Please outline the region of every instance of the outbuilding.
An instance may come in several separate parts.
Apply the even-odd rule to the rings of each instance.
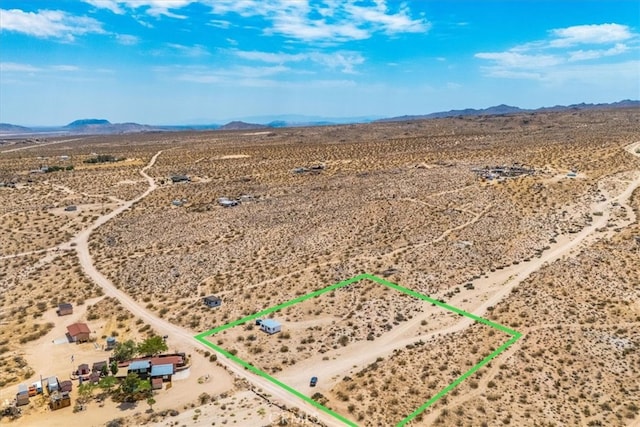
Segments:
[[[263,319],[260,325],[261,330],[269,334],[273,334],[277,333],[281,331],[281,324],[277,321],[273,319]]]
[[[89,369],[89,365],[85,363],[78,365],[78,367],[77,374],[81,376],[83,375],[87,375],[92,371]]]
[[[111,336],[108,336],[106,340],[106,350],[110,350],[116,347],[117,341],[115,337]]]
[[[71,303],[62,303],[58,305],[58,307],[57,312],[58,316],[69,315],[73,313],[73,307]]]
[[[91,331],[86,323],[75,323],[67,327],[68,333],[69,338],[70,336],[71,341],[76,343],[85,342],[89,341]]]
[[[92,366],[92,372],[102,373],[106,366],[106,368],[108,368],[108,364],[107,361],[101,361],[97,362],[94,362]]]
[[[183,175],[177,174],[179,175],[175,175],[171,176],[171,181],[174,183],[190,182],[190,178],[186,175]]]
[[[209,307],[212,308],[218,307],[220,306],[222,302],[220,298],[216,296],[211,295],[204,298],[204,304]]]
[[[70,380],[63,380],[65,381],[61,381],[59,386],[59,390],[63,392],[71,392],[72,390],[72,381]]]
[[[52,393],[50,397],[50,401],[49,405],[51,410],[56,410],[62,408],[67,407],[71,405],[70,395],[69,392],[61,392],[55,391],[57,392]]]
[[[50,394],[54,392],[55,391],[59,391],[59,383],[57,377],[53,376],[48,378],[47,383],[47,389],[49,393]]]
[[[28,391],[28,386],[25,384],[20,384],[18,387],[18,392],[16,395],[16,405],[19,406],[25,405],[29,404],[29,399],[30,397]]]

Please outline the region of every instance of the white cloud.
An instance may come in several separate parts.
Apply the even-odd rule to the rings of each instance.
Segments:
[[[105,33],[100,22],[90,17],[78,16],[71,15],[63,11],[45,10],[41,10],[37,12],[25,12],[21,10],[15,9],[8,10],[0,9],[0,22],[2,22],[1,31],[11,31],[18,32],[42,38],[54,38],[63,39],[67,41],[74,41],[76,36],[92,33],[103,34]]]
[[[53,65],[55,66],[51,66],[51,69],[55,71],[70,72],[80,71],[79,70],[81,69],[79,67],[72,65]]]
[[[617,24],[601,24],[599,25],[582,25],[553,30],[549,31],[550,37],[546,40],[539,40],[515,46],[506,51],[498,52],[481,52],[475,54],[475,58],[490,61],[488,65],[482,66],[481,70],[487,75],[492,77],[526,79],[531,79],[548,82],[553,81],[566,81],[574,73],[573,79],[577,81],[586,76],[596,76],[588,71],[592,69],[614,69],[618,66],[613,58],[634,50],[638,50],[637,44],[630,40],[639,37],[626,26]],[[575,47],[587,45],[590,49],[579,49]],[[587,61],[593,61],[579,66],[573,64]],[[584,76],[579,76],[575,73],[584,73]],[[630,43],[621,43],[627,39]],[[610,64],[604,64],[605,59]],[[629,68],[625,64],[625,70]]]
[[[29,72],[29,73],[41,71],[41,68],[28,64],[17,63],[11,62],[0,62],[0,72],[5,73],[9,73],[14,72],[18,73]]]
[[[165,16],[180,19],[184,19],[187,17],[173,12],[170,10],[177,10],[187,6],[198,1],[196,0],[82,0],[95,7],[109,10],[117,14],[122,14],[126,13],[125,8],[134,10],[140,8],[145,8],[147,14],[157,17],[164,15]]]
[[[366,39],[371,37],[373,33],[380,31],[390,35],[405,33],[427,32],[431,25],[422,17],[416,19],[411,17],[411,11],[406,4],[401,4],[396,12],[392,11],[385,0],[376,0],[373,5],[359,5],[352,1],[326,0],[311,3],[307,1],[275,0],[209,0],[213,13],[220,15],[235,13],[243,17],[260,16],[271,22],[271,26],[264,31],[268,34],[279,34],[290,38],[304,41],[337,42]]]
[[[254,51],[234,51],[235,55],[241,58],[245,59],[258,61],[270,63],[275,63],[298,62],[306,59],[308,57],[304,54],[297,54],[277,53]]]
[[[523,69],[524,68],[542,68],[560,64],[563,60],[557,56],[549,55],[527,55],[511,51],[504,52],[479,53],[475,54],[475,58],[491,60],[495,62],[497,66],[509,68]]]
[[[172,43],[167,43],[166,46],[172,51],[180,55],[190,57],[201,57],[210,55],[209,51],[203,46],[198,44],[193,46],[188,46]]]
[[[329,53],[318,52],[318,51],[294,54],[253,51],[234,51],[235,55],[244,59],[269,63],[280,64],[310,61],[331,69],[340,69],[343,73],[355,74],[355,66],[359,65],[365,62],[365,58],[358,52],[344,51]]]
[[[230,21],[222,20],[211,20],[206,24],[213,27],[224,29],[227,29],[231,27],[231,23]]]
[[[138,44],[140,39],[136,36],[124,34],[118,34],[114,37],[116,37],[116,41],[120,44],[129,46]]]
[[[569,57],[569,61],[571,62],[597,59],[610,56],[615,56],[626,52],[630,49],[626,45],[621,43],[617,43],[614,47],[607,49],[602,49],[582,50],[574,51],[570,52]]]
[[[120,15],[125,13],[123,9],[118,5],[118,0],[83,0],[84,2],[89,4],[95,7],[100,8],[107,9],[116,14]]]
[[[350,74],[355,73],[355,66],[366,62],[363,56],[356,52],[338,52],[330,54],[319,53],[318,51],[313,53],[309,54],[310,59],[315,62],[329,67],[334,69],[339,68],[342,72]]]
[[[230,83],[244,85],[250,81],[262,80],[267,77],[271,77],[290,70],[289,68],[281,65],[275,66],[261,66],[257,67],[239,66],[226,69],[222,68],[217,69],[201,67],[159,67],[154,70],[169,76],[177,73],[177,80],[199,83]]]
[[[358,19],[363,23],[369,23],[379,27],[385,32],[389,34],[406,33],[417,33],[426,32],[430,26],[424,19],[412,19],[410,15],[410,11],[407,5],[401,6],[400,11],[395,14],[389,11],[385,1],[378,0],[375,7],[359,6],[352,4],[347,4],[346,9],[353,19]]]
[[[565,47],[574,46],[580,44],[604,44],[618,42],[630,39],[634,36],[628,26],[612,23],[607,24],[583,25],[573,26],[565,28],[551,30],[551,33],[556,37],[548,43],[552,47]]]
[[[278,34],[286,37],[303,41],[328,42],[336,43],[346,41],[367,39],[377,32],[383,32],[390,35],[425,32],[429,31],[430,25],[424,17],[413,18],[408,3],[387,2],[387,0],[374,0],[373,4],[363,5],[351,0],[319,0],[312,3],[308,0],[83,0],[87,3],[110,10],[115,13],[123,13],[126,9],[133,10],[143,9],[147,14],[158,17],[162,15],[174,18],[187,18],[178,11],[196,2],[210,7],[212,13],[218,17],[233,13],[245,17],[261,17],[268,23],[265,29],[265,34]],[[231,25],[229,21],[213,18],[208,25],[227,29]]]

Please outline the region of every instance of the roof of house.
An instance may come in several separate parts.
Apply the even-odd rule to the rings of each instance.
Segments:
[[[161,365],[152,365],[151,370],[151,376],[157,376],[172,375],[174,372],[174,365],[172,364],[163,364]]]
[[[262,325],[266,328],[273,328],[280,327],[281,325],[279,322],[273,319],[265,319],[263,320],[262,321]]]
[[[87,334],[91,332],[87,324],[85,323],[74,323],[74,324],[67,326],[68,333],[73,337],[83,333],[87,333]]]
[[[134,361],[129,364],[129,370],[135,370],[148,369],[151,365],[151,364],[150,360],[140,360],[138,361]]]
[[[19,384],[18,387],[18,394],[21,394],[28,393],[28,386],[25,384]]]
[[[184,361],[182,357],[181,356],[173,355],[175,356],[155,357],[150,359],[151,364],[152,366],[159,365],[171,364],[174,366],[181,365]]]
[[[89,366],[88,364],[84,363],[82,365],[81,363],[78,367],[79,370],[88,370]]]
[[[92,368],[94,370],[100,370],[104,367],[102,366],[107,366],[107,362],[105,361],[101,361],[93,363]]]
[[[222,300],[218,297],[214,295],[212,295],[204,298],[205,301],[220,301]]]
[[[59,309],[72,309],[73,307],[71,303],[60,303],[58,306]]]

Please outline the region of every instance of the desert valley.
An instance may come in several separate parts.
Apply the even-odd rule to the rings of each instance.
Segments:
[[[525,113],[309,127],[70,136],[35,139],[7,138],[0,146],[0,399],[3,404],[2,426],[136,426],[406,425],[415,426],[631,426],[640,423],[640,116],[638,107],[603,110]],[[364,278],[308,298],[308,294],[356,277]],[[65,382],[69,406],[56,407]],[[138,380],[127,390],[132,373]],[[138,344],[127,354],[127,342]],[[446,309],[453,306],[471,317]],[[81,365],[88,364],[85,381]]]

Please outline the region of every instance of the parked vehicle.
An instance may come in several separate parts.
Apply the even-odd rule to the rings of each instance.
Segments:
[[[315,387],[317,384],[318,378],[314,376],[312,377],[311,377],[310,381],[310,385],[311,387]]]

